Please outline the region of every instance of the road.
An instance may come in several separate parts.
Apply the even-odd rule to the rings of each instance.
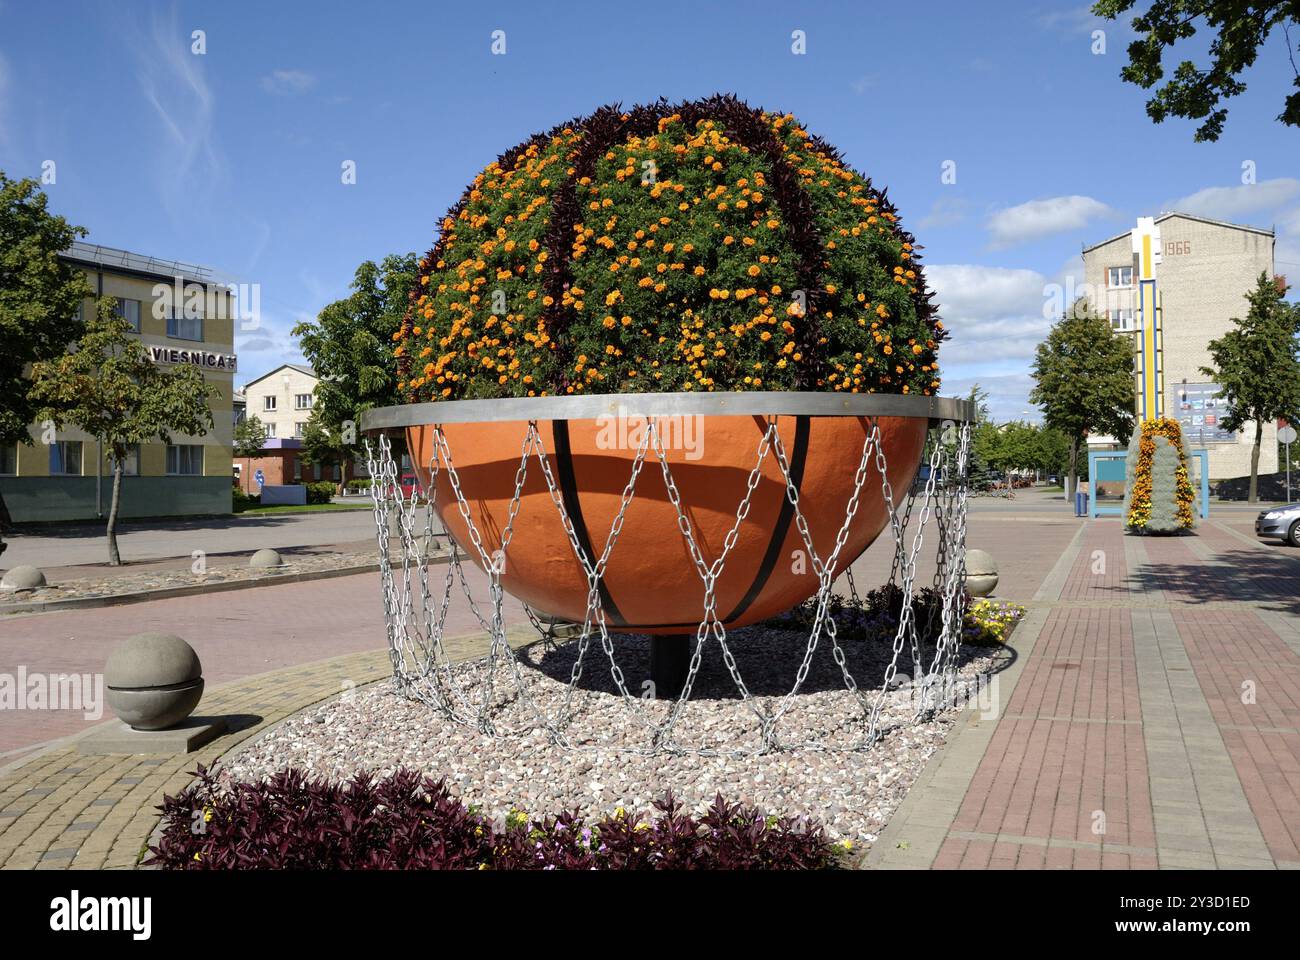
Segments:
[[[181,519],[143,522],[123,521],[119,526],[119,548],[124,561],[140,561],[191,555],[196,549],[212,555],[230,552],[250,552],[258,549],[355,543],[374,539],[374,518],[370,510],[362,509],[295,514],[240,514],[225,518]],[[8,548],[0,559],[0,567],[6,569],[25,564],[46,568],[102,563],[108,558],[103,526],[81,524],[44,528],[38,533],[22,533],[6,539]]]

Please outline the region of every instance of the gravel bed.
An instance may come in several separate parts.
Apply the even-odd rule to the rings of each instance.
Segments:
[[[836,837],[870,845],[959,715],[951,706],[921,724],[912,724],[912,686],[902,675],[881,700],[880,728],[887,732],[869,751],[849,749],[862,741],[864,712],[875,702],[891,652],[888,643],[844,643],[847,670],[856,678],[863,700],[846,690],[841,670],[824,641],[813,654],[802,690],[791,698],[777,729],[787,751],[734,755],[760,744],[759,723],[752,706],[775,711],[790,689],[807,645],[804,635],[754,626],[729,637],[738,669],[755,701],[743,702],[715,643],[706,649],[692,694],[673,730],[683,754],[645,753],[653,726],[665,720],[673,702],[621,696],[612,680],[609,659],[595,640],[584,654],[582,677],[573,689],[569,723],[561,725],[570,745],[554,743],[539,715],[559,726],[579,643],[527,647],[517,666],[473,661],[450,667],[442,679],[453,703],[475,716],[489,675],[495,692],[487,712],[497,734],[494,738],[449,718],[428,703],[399,695],[392,680],[377,683],[295,716],[254,741],[224,764],[222,775],[231,780],[257,780],[292,765],[314,776],[343,779],[364,768],[381,776],[406,766],[448,781],[452,791],[496,817],[518,808],[534,815],[572,809],[597,817],[620,806],[642,813],[669,791],[692,808],[706,807],[717,793],[775,814],[816,818]],[[649,672],[649,642],[644,636],[614,636],[615,653],[629,690],[636,694]],[[957,691],[971,691],[1008,660],[1004,647],[966,649],[958,673]],[[431,695],[427,681],[412,688],[417,697]],[[900,675],[911,670],[906,652],[899,660]]]

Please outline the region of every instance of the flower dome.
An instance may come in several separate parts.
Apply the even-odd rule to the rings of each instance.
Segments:
[[[790,115],[754,109],[731,96],[717,96],[703,101],[603,108],[518,144],[482,171],[443,219],[436,245],[423,259],[408,318],[396,337],[402,396],[411,401],[640,392],[786,390],[935,394],[940,384],[936,349],[946,334],[930,300],[916,246],[886,196]]]

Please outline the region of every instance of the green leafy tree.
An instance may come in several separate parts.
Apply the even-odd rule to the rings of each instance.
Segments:
[[[1049,475],[1064,476],[1068,468],[1069,458],[1069,440],[1063,431],[1043,425],[1038,431],[1040,455],[1040,468]]]
[[[37,418],[30,394],[29,365],[59,356],[83,331],[82,305],[94,293],[85,274],[57,256],[86,231],[47,211],[47,198],[34,179],[11,180],[0,170],[0,444],[33,443],[29,425]],[[10,517],[0,492],[0,535],[11,527]],[[0,536],[0,554],[6,548]]]
[[[1300,0],[1258,3],[1245,0],[1154,0],[1132,19],[1132,28],[1140,35],[1128,48],[1128,62],[1121,72],[1122,79],[1148,90],[1164,80],[1145,106],[1148,114],[1157,124],[1170,116],[1202,121],[1193,138],[1198,142],[1219,140],[1228,112],[1224,102],[1246,91],[1246,85],[1238,76],[1255,63],[1261,49],[1274,29],[1282,29],[1297,91],[1287,96],[1278,120],[1287,125],[1300,127],[1300,71],[1295,54],[1300,28],[1293,37],[1291,27],[1300,27]],[[1214,35],[1208,46],[1209,66],[1200,68],[1191,60],[1180,61],[1169,79],[1165,80],[1164,53],[1197,34],[1197,21],[1202,20]],[[1092,8],[1096,15],[1115,20],[1135,6],[1137,0],[1099,0]]]
[[[1107,319],[1096,314],[1082,299],[1054,324],[1045,340],[1037,346],[1032,372],[1036,384],[1028,398],[1043,411],[1045,425],[1061,431],[1068,440],[1066,497],[1072,499],[1077,483],[1080,445],[1091,432],[1113,434],[1121,443],[1127,443],[1133,429],[1135,391],[1132,344],[1124,335],[1115,333]]]
[[[106,527],[110,566],[121,564],[116,535],[124,465],[131,446],[156,438],[168,444],[172,432],[196,436],[204,434],[214,426],[209,403],[217,392],[192,365],[164,368],[152,362],[143,343],[130,335],[128,322],[114,313],[114,298],[101,298],[84,334],[74,348],[53,359],[39,361],[33,366],[30,396],[38,406],[37,417],[53,421],[60,429],[67,423],[103,440],[112,460],[113,478],[111,504]]]
[[[266,428],[258,416],[248,417],[235,426],[234,437],[234,456],[238,458],[250,458],[258,456],[265,445],[267,438]]]
[[[393,338],[402,325],[417,278],[417,256],[413,253],[386,256],[379,264],[367,260],[357,268],[349,296],[325,306],[314,322],[301,322],[291,331],[299,340],[301,350],[320,378],[307,431],[325,434],[305,446],[319,462],[340,462],[362,454],[359,432],[360,415],[368,409],[397,404],[397,360],[393,354]]]
[[[304,463],[326,466],[343,466],[351,456],[354,446],[346,441],[347,437],[344,430],[331,431],[318,420],[317,410],[313,409],[301,439],[300,457]]]
[[[1262,272],[1254,290],[1247,294],[1249,308],[1244,319],[1232,318],[1235,327],[1208,345],[1212,366],[1201,367],[1201,371],[1220,385],[1229,410],[1221,420],[1222,429],[1237,431],[1253,420],[1255,425],[1249,488],[1249,502],[1257,502],[1258,466],[1264,422],[1281,417],[1293,422],[1300,419],[1300,364],[1295,357],[1300,346],[1300,306],[1284,301],[1286,286]]]

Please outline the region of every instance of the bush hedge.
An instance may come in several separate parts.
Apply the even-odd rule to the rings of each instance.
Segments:
[[[520,143],[482,171],[443,219],[437,243],[423,259],[411,310],[396,338],[401,391],[407,401],[591,393],[697,390],[811,390],[932,394],[939,386],[936,348],[946,335],[930,300],[915,244],[883,192],[843,163],[835,149],[806,130],[792,115],[757,110],[728,95],[700,101],[603,108]]]
[[[318,481],[306,483],[306,499],[308,504],[325,504],[331,501],[337,490],[336,484],[330,481]]]
[[[536,819],[516,811],[497,824],[452,795],[445,784],[404,769],[380,780],[362,773],[345,783],[308,779],[300,770],[286,769],[266,781],[220,786],[211,772],[199,766],[195,781],[182,794],[163,798],[161,836],[145,865],[194,870],[255,869],[652,869],[825,869],[839,866],[847,845],[831,843],[820,826],[766,816],[718,797],[702,817],[686,815],[671,797],[655,804],[655,815],[645,819],[621,810],[590,824],[574,813]]]

